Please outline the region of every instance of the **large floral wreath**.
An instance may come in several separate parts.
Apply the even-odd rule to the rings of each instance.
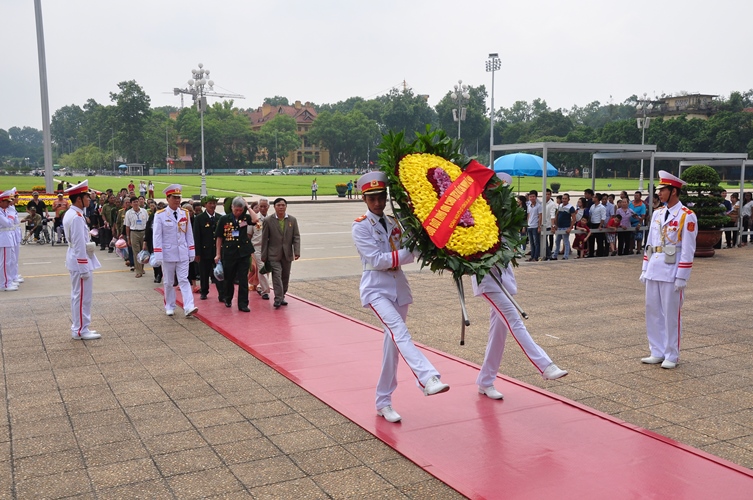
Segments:
[[[456,280],[465,275],[476,275],[479,282],[495,264],[501,266],[515,265],[521,240],[520,230],[525,220],[525,211],[518,207],[511,188],[501,183],[497,177],[481,172],[481,194],[463,205],[456,202],[455,194],[447,190],[454,189],[473,171],[478,172],[484,168],[474,161],[464,158],[459,152],[458,142],[449,138],[443,131],[432,131],[427,125],[427,133],[418,135],[416,140],[407,145],[403,133],[390,133],[384,136],[380,147],[379,166],[388,177],[390,194],[397,206],[392,207],[396,216],[406,231],[405,247],[418,250],[422,267],[427,266],[434,272],[450,271]],[[447,235],[438,245],[437,220],[444,219],[439,210],[449,211],[454,209],[456,213],[451,222],[443,223]]]

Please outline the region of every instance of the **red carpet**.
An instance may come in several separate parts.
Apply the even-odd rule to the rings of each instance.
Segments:
[[[494,401],[477,394],[475,383],[478,366],[426,347],[421,348],[451,386],[450,392],[426,398],[416,387],[411,373],[403,363],[399,370],[400,384],[393,398],[393,405],[403,418],[400,424],[390,424],[374,413],[374,392],[381,361],[382,332],[371,326],[309,302],[289,296],[290,305],[274,311],[271,301],[261,301],[252,293],[250,314],[227,308],[216,300],[196,301],[200,309],[198,318],[459,492],[471,498],[637,498],[728,499],[753,497],[753,475],[752,471],[560,397],[503,376],[497,386],[505,395],[504,401]]]

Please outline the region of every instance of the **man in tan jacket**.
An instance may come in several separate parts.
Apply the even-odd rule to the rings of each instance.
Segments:
[[[271,269],[274,294],[274,307],[286,306],[285,293],[287,292],[292,261],[300,258],[300,235],[297,220],[286,213],[287,203],[284,198],[276,198],[273,203],[275,212],[264,219],[262,234],[262,243],[261,260]]]

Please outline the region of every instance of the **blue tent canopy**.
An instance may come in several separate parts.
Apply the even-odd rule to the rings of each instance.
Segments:
[[[494,172],[504,172],[512,176],[533,176],[542,177],[543,162],[543,158],[535,155],[523,153],[515,153],[502,156],[496,159],[494,163]],[[551,163],[547,162],[547,177],[553,177],[558,175],[558,171]]]
[[[128,169],[128,166],[124,164],[122,164],[117,168],[122,169]]]

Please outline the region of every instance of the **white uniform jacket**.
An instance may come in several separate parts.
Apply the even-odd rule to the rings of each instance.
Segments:
[[[178,262],[193,261],[195,257],[195,249],[193,233],[188,212],[180,207],[177,211],[178,217],[176,221],[173,210],[167,208],[156,212],[153,223],[153,247],[158,260],[166,262]]]
[[[479,296],[485,293],[502,292],[498,284],[489,274],[493,272],[505,288],[511,295],[517,295],[517,285],[513,270],[512,269],[512,263],[507,268],[503,268],[501,273],[496,267],[484,276],[480,284],[477,281],[476,275],[471,277],[472,285],[474,296]]]
[[[691,273],[698,229],[696,215],[689,209],[679,202],[671,208],[662,207],[654,211],[652,217],[646,243],[646,249],[644,253],[642,269],[647,279],[656,281],[673,282],[678,278],[688,280]],[[664,249],[665,245],[676,245],[675,263],[666,264]],[[649,259],[649,246],[657,248],[661,247],[663,251],[654,251]],[[669,217],[665,220],[666,210],[669,210]]]
[[[8,212],[13,220],[16,229],[15,234],[16,240],[16,245],[19,245],[22,238],[22,231],[21,226],[20,217],[17,210],[14,205],[9,205]]]
[[[379,222],[379,217],[368,211],[366,214],[356,219],[352,225],[352,237],[362,261],[363,271],[360,287],[360,293],[362,306],[367,307],[375,297],[384,297],[400,305],[412,304],[412,295],[405,275],[399,266],[415,261],[411,251],[400,247],[402,234],[397,222],[393,217],[385,215],[385,220],[387,228],[387,233]]]
[[[65,213],[62,223],[66,238],[68,242],[68,247],[66,255],[66,268],[72,272],[84,273],[92,271],[101,267],[95,253],[87,254],[87,245],[91,240],[89,231],[83,211],[75,206],[71,206]]]
[[[15,247],[15,222],[12,215],[9,210],[0,208],[0,247]]]

